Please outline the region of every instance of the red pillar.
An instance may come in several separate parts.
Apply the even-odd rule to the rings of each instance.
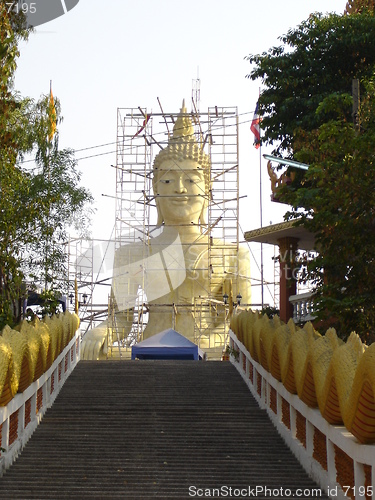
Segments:
[[[280,319],[286,323],[289,319],[293,317],[293,306],[289,301],[289,297],[296,294],[296,282],[293,272],[295,268],[294,261],[295,263],[295,256],[297,248],[298,238],[290,237],[285,237],[278,240],[280,256]]]

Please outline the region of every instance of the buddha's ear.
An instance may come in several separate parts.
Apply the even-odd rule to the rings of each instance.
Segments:
[[[162,225],[164,221],[161,212],[159,204],[159,200],[158,198],[156,184],[157,186],[157,172],[158,171],[154,170],[152,181],[152,188],[155,199],[155,203],[158,217],[157,218],[157,224],[156,224],[158,227]]]
[[[205,197],[202,211],[200,215],[200,225],[207,226],[208,221],[207,217],[208,201]]]
[[[156,194],[155,198],[155,202],[157,210],[157,214],[158,216],[156,225],[158,226],[156,227],[162,226],[164,222],[162,214],[160,208],[159,204],[159,200]]]

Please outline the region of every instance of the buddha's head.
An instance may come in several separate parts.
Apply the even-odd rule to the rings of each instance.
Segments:
[[[168,143],[167,147],[160,151],[155,158],[153,168],[153,189],[155,196],[158,213],[158,225],[165,223],[181,224],[198,223],[202,225],[206,225],[206,215],[210,185],[210,158],[202,149],[197,142],[191,120],[183,103],[182,108],[174,125],[173,134]]]

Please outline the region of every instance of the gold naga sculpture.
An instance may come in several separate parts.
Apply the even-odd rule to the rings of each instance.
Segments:
[[[42,374],[48,370],[54,361],[70,341],[79,327],[80,320],[76,314],[66,311],[62,314],[46,317],[42,322],[35,318],[33,322],[23,321],[13,329],[6,325],[0,333],[0,406],[5,406],[18,393],[24,392],[30,384],[38,379]]]
[[[143,333],[143,340],[168,328],[173,328],[193,342],[197,342],[201,348],[206,349],[213,345],[223,345],[223,327],[225,320],[225,308],[200,312],[200,318],[194,317],[194,304],[196,299],[208,297],[218,302],[223,301],[223,296],[235,297],[240,293],[243,303],[250,304],[250,262],[248,248],[226,243],[210,236],[207,224],[207,210],[211,195],[210,158],[196,140],[191,119],[183,103],[167,146],[158,153],[154,159],[152,183],[158,217],[157,226],[148,242],[122,246],[115,252],[112,291],[116,306],[116,334],[111,330],[107,321],[86,333],[83,340],[82,359],[99,359],[105,357],[111,344],[117,340],[126,338],[132,327],[135,302],[140,289],[145,291],[149,316],[147,325]],[[204,333],[197,341],[195,326],[197,322]],[[210,279],[209,272],[214,272],[215,279]],[[217,276],[225,276],[220,281]]]
[[[362,443],[375,443],[375,344],[368,346],[362,343],[357,334],[353,332],[345,343],[338,338],[335,330],[331,327],[323,336],[315,330],[310,322],[305,324],[303,328],[297,328],[291,318],[286,325],[277,317],[270,319],[265,315],[261,316],[256,312],[247,311],[232,317],[231,328],[250,353],[251,357],[260,364],[285,386],[288,391],[295,394],[309,407],[318,407],[323,417],[332,425],[343,425]]]

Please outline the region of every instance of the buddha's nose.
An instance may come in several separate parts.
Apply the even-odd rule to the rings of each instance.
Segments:
[[[183,193],[187,192],[187,190],[182,177],[179,177],[176,188],[176,191],[179,193]]]

